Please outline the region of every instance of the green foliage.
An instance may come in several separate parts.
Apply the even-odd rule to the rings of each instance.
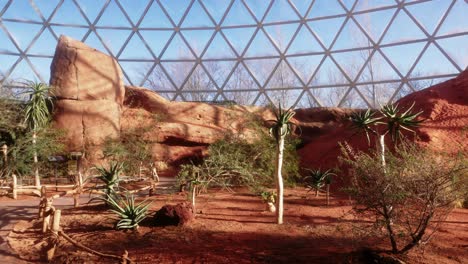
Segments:
[[[29,100],[26,102],[24,110],[24,123],[29,129],[34,131],[42,127],[46,126],[50,120],[51,112],[53,104],[52,98],[49,96],[50,92],[50,87],[43,83],[28,82],[28,88],[25,93],[29,95]]]
[[[246,140],[235,135],[228,135],[223,139],[216,142],[209,146],[208,152],[209,156],[200,162],[193,162],[181,165],[181,170],[177,177],[179,184],[185,184],[196,178],[200,181],[200,186],[203,191],[213,186],[228,188],[235,186],[248,186],[258,193],[265,186],[271,186],[274,182],[274,164],[276,157],[276,142],[258,122],[252,121],[249,128],[257,132],[257,139],[252,142],[247,142]],[[298,157],[296,151],[297,140],[286,138],[284,157],[285,163],[283,170],[284,177],[289,184],[293,184],[297,181],[299,169],[298,162]]]
[[[306,169],[308,175],[304,179],[305,184],[308,189],[317,191],[318,192],[321,188],[327,184],[331,184],[333,176],[337,175],[331,171],[333,170],[330,169],[325,171],[323,171],[319,169],[313,170],[315,169]]]
[[[125,167],[123,163],[119,162],[111,161],[109,165],[109,169],[103,166],[97,166],[94,168],[98,171],[99,175],[95,177],[104,183],[104,191],[107,196],[116,194],[116,188],[118,188],[120,180],[120,174],[123,172]]]
[[[49,155],[50,156],[56,155],[63,152],[65,147],[63,143],[63,132],[50,127],[46,127],[36,131],[37,137],[36,144],[32,143],[32,132],[27,132],[23,130],[18,130],[14,139],[8,146],[8,157],[7,164],[4,164],[3,159],[0,159],[0,176],[7,176],[15,172],[18,175],[31,175],[34,169],[33,158],[34,154],[38,153],[38,166],[45,172],[53,170],[52,165],[48,160]]]
[[[145,219],[147,214],[148,209],[151,203],[145,200],[137,204],[135,202],[135,198],[133,195],[125,194],[125,196],[117,195],[111,195],[107,194],[105,201],[110,207],[110,211],[116,214],[118,222],[115,224],[116,229],[138,229],[139,223]]]
[[[366,135],[369,145],[370,143],[370,139],[369,134],[382,135],[390,134],[393,142],[400,140],[403,134],[402,130],[414,133],[414,128],[418,127],[423,120],[416,120],[422,112],[413,113],[412,110],[414,106],[414,102],[405,112],[396,104],[392,105],[392,104],[384,106],[377,112],[370,109],[364,112],[354,112],[349,118],[352,123],[352,127],[356,130],[363,131]],[[376,116],[378,112],[381,116]]]
[[[466,157],[462,155],[451,157],[443,153],[435,153],[412,144],[406,142],[400,146],[396,147],[395,151],[387,153],[386,165],[382,166],[378,158],[380,154],[376,152],[367,153],[361,152],[350,155],[345,152],[343,160],[351,169],[352,185],[344,190],[356,201],[354,209],[358,214],[362,214],[368,217],[375,217],[377,221],[377,230],[386,230],[386,236],[390,239],[393,253],[404,253],[431,236],[426,233],[427,228],[435,222],[443,220],[454,206],[454,202],[467,194],[468,164]]]
[[[291,118],[295,115],[295,112],[290,109],[285,110],[281,108],[281,104],[276,112],[275,110],[274,112],[276,120],[272,120],[273,124],[270,128],[270,134],[275,138],[276,142],[279,142],[280,138],[289,135],[292,131],[292,129],[293,123],[290,122]]]
[[[263,202],[268,203],[275,203],[277,196],[275,192],[269,191],[264,191],[259,195],[261,195]]]
[[[12,145],[17,137],[21,132],[24,128],[21,124],[23,116],[22,117],[23,106],[20,102],[13,100],[2,98],[0,98],[0,147],[4,144],[8,145]]]

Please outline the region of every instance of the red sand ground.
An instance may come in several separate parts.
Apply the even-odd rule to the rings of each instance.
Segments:
[[[75,239],[95,250],[120,255],[127,249],[130,257],[138,263],[360,263],[352,252],[364,246],[385,249],[390,248],[386,239],[374,238],[358,239],[355,231],[373,223],[369,220],[357,219],[349,212],[350,208],[347,198],[333,197],[330,206],[326,208],[324,197],[315,198],[303,188],[295,188],[286,190],[285,203],[285,225],[276,225],[274,214],[264,211],[265,205],[261,203],[260,198],[252,195],[247,190],[241,190],[236,193],[216,192],[201,195],[198,199],[197,219],[186,227],[150,227],[148,221],[141,226],[138,232],[116,231],[112,229],[114,222],[109,219],[109,213],[99,206],[83,207],[64,211],[62,222],[63,230]],[[450,215],[428,245],[415,250],[404,260],[408,263],[468,263],[468,256],[465,251],[468,246],[468,209],[456,209]],[[9,243],[21,258],[37,262],[41,239],[38,223],[22,221],[16,225],[14,231],[10,233]],[[114,263],[106,259],[99,259],[76,249],[63,240],[56,263]],[[163,205],[185,201],[187,196],[180,194],[153,196],[152,213]]]

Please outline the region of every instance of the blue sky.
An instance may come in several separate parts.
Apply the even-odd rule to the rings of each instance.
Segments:
[[[194,2],[185,20],[180,22],[190,0],[160,0],[162,5],[172,19],[168,18],[155,0],[118,0],[119,4],[127,11],[131,23],[121,11],[115,0],[110,0],[103,14],[96,24],[96,32],[89,33],[88,22],[93,24],[107,0],[76,0],[87,18],[86,20],[72,0],[38,0],[32,1],[46,20],[50,18],[52,33],[47,27],[34,44],[30,45],[35,36],[44,28],[43,20],[31,5],[29,0],[0,0],[0,73],[7,74],[12,78],[42,79],[48,81],[49,67],[56,43],[54,35],[66,34],[102,51],[108,53],[101,41],[105,43],[113,55],[117,56],[130,81],[137,82],[138,76],[137,72],[145,62],[129,62],[133,59],[152,61],[154,56],[163,61],[185,59],[193,60],[202,54],[207,42],[213,37],[213,41],[203,55],[203,59],[227,59],[222,63],[230,66],[238,54],[249,60],[256,57],[279,55],[277,51],[268,38],[272,39],[281,51],[297,66],[298,75],[310,77],[323,57],[324,49],[331,49],[333,58],[341,65],[363,64],[362,51],[340,52],[349,49],[367,47],[369,43],[357,24],[351,20],[346,23],[340,36],[333,42],[335,35],[346,19],[346,10],[335,0],[317,0],[311,10],[307,13],[311,1],[301,0],[290,1],[297,7],[299,17],[285,0],[276,0],[267,14],[264,13],[271,1],[245,0],[254,15],[253,17],[240,0],[234,0],[230,11],[220,25],[223,33],[235,49],[230,48],[222,34],[213,30],[221,20],[231,0],[205,0],[201,1],[213,18],[214,24],[199,1]],[[366,10],[398,4],[391,0],[359,0],[354,9],[355,18],[374,42],[384,46],[380,49],[405,76],[420,52],[426,47],[427,41],[404,45],[390,45],[395,42],[418,40],[427,38],[425,34],[411,19],[405,11],[400,10],[385,36],[381,39],[383,30],[398,9],[394,8],[372,12]],[[413,71],[418,74],[453,74],[468,66],[468,4],[463,0],[456,0],[451,11],[435,35],[437,44],[452,58],[456,65],[452,65],[434,43],[430,44]],[[435,0],[411,5],[411,0],[405,7],[420,23],[429,35],[433,35],[437,25],[452,1],[448,0]],[[376,60],[383,60],[380,78],[385,80],[399,78],[379,53],[375,55]],[[15,64],[24,51],[35,66],[37,73],[33,72],[27,61],[23,60],[10,72],[11,65]],[[180,33],[176,33],[171,43],[165,46],[174,33],[174,24],[180,27]],[[353,6],[354,1],[346,0],[342,2],[348,10]],[[246,44],[256,31],[260,30],[247,50]],[[324,83],[330,82],[325,74],[321,74],[318,81]],[[194,49],[195,54],[191,53],[183,40],[182,35]],[[328,57],[323,64],[334,69],[334,64]],[[257,21],[263,21],[264,31],[257,28]],[[122,44],[133,34],[126,47],[122,50]],[[131,31],[136,24],[139,28],[138,35]],[[58,3],[62,3],[52,17],[51,16]],[[141,19],[143,12],[148,8],[146,18]],[[303,15],[307,25],[299,23]],[[148,47],[143,44],[140,35],[145,39]],[[255,65],[256,60],[251,60],[248,65]],[[8,34],[14,39],[19,48],[9,38]],[[329,71],[325,67],[319,71]],[[284,21],[296,21],[291,24]],[[292,40],[297,29],[297,36]]]

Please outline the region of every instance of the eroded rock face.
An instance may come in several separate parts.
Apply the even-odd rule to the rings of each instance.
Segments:
[[[120,133],[120,124],[121,110],[125,94],[122,78],[122,72],[116,60],[80,42],[62,35],[59,40],[51,67],[51,78],[50,83],[53,88],[53,95],[57,98],[54,116],[55,126],[66,131],[68,142],[67,146],[69,151],[80,151],[87,153],[86,160],[90,163],[95,163],[100,157],[101,147],[106,138],[118,138]]]

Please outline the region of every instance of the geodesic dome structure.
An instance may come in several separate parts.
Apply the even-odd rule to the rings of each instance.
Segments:
[[[58,38],[62,34],[68,35],[116,58],[121,66],[128,84],[148,87],[173,100],[206,101],[234,101],[241,104],[256,104],[281,103],[286,106],[301,107],[321,106],[376,107],[412,92],[455,76],[468,66],[468,3],[463,0],[273,0],[266,1],[250,0],[56,0],[45,1],[29,0],[0,0],[0,77],[3,93],[20,89],[24,79],[48,82],[50,65]]]

